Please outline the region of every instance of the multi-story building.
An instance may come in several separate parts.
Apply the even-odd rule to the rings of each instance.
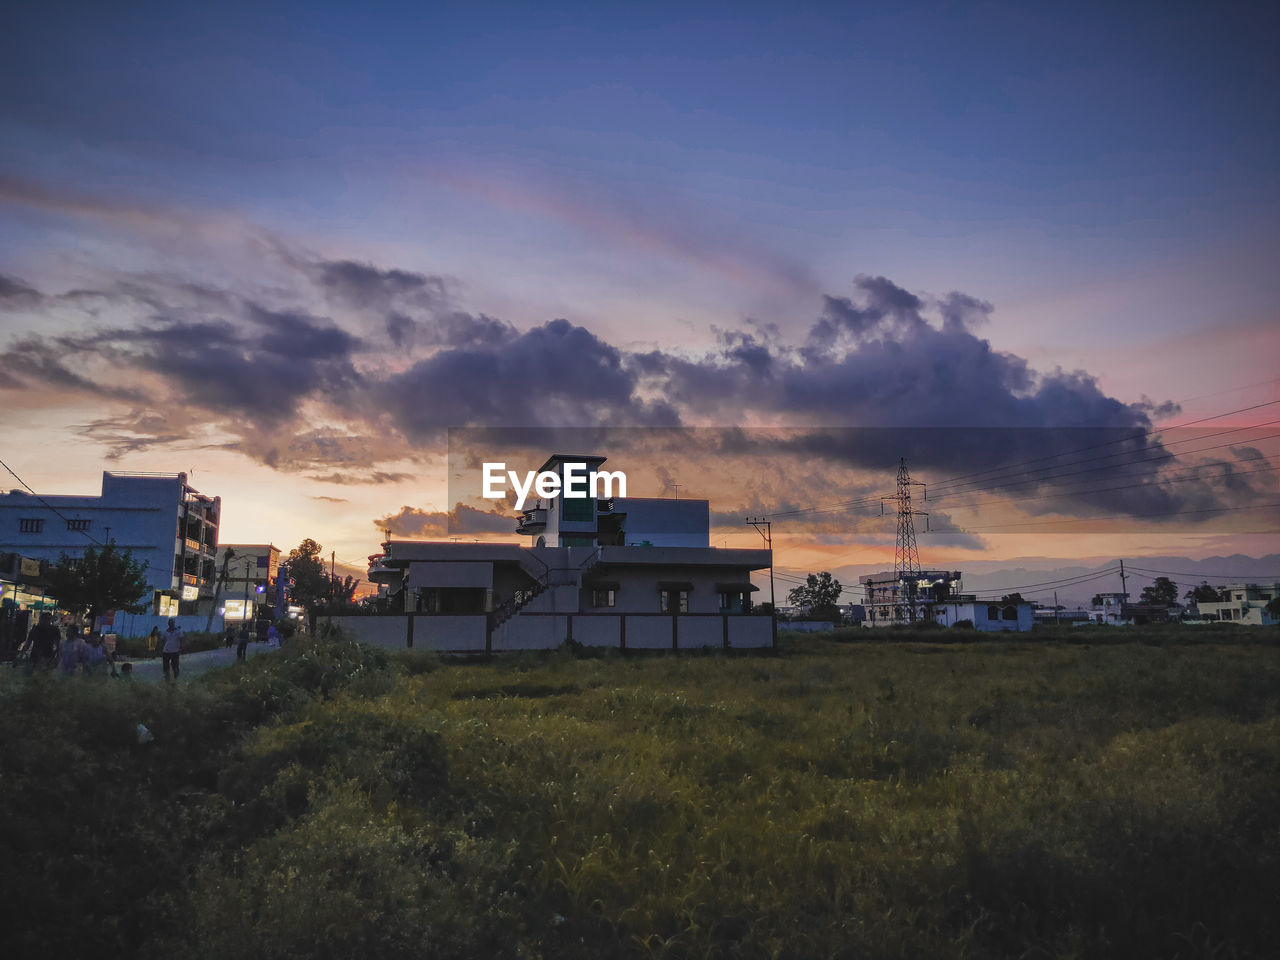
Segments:
[[[1276,624],[1280,619],[1268,612],[1265,608],[1280,595],[1280,583],[1267,584],[1237,583],[1222,588],[1219,601],[1215,602],[1199,601],[1197,605],[1200,618],[1204,619],[1263,626]]]
[[[1132,618],[1128,616],[1129,594],[1125,592],[1108,592],[1095,595],[1090,614],[1090,620],[1095,623],[1106,625],[1123,625],[1132,623]]]
[[[352,618],[344,624],[372,642],[447,650],[488,651],[555,648],[568,639],[587,645],[658,649],[771,646],[776,636],[773,616],[752,616],[752,573],[771,566],[771,551],[712,548],[709,544],[709,505],[707,500],[558,498],[527,509],[517,520],[517,532],[536,538],[533,544],[388,541],[370,561],[369,574],[394,617]],[[556,455],[541,469],[562,474],[565,463],[601,464],[605,458]]]
[[[224,544],[219,552],[218,563],[219,576],[223,578],[219,605],[227,621],[255,620],[274,611],[276,594],[276,585],[280,564],[280,550],[272,544]],[[226,560],[227,550],[231,551],[231,558]],[[224,563],[226,568],[225,577],[222,572]]]
[[[32,559],[56,562],[60,556],[81,557],[87,547],[111,544],[143,563],[151,592],[152,615],[163,616],[207,614],[212,608],[221,498],[203,496],[189,485],[185,474],[103,472],[101,494],[94,496],[34,495],[19,489],[0,495],[0,551],[11,551]]]
[[[962,586],[961,571],[933,570],[921,570],[912,575],[902,571],[890,571],[859,577],[865,592],[866,618],[862,624],[869,627],[895,624],[924,622],[930,619],[930,608],[933,603],[955,598],[960,594]]]

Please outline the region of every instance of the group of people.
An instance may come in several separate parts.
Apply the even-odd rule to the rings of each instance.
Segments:
[[[113,676],[132,673],[132,664],[124,663],[117,672],[115,651],[96,630],[84,635],[73,623],[65,627],[66,638],[50,613],[44,612],[28,635],[30,651],[29,670],[59,668],[66,676],[73,676],[79,669],[88,676],[97,673],[105,666]],[[148,649],[154,652],[159,646],[166,680],[177,680],[180,670],[180,657],[184,647],[184,631],[172,617],[163,633],[155,626],[148,638]],[[236,636],[237,659],[245,661],[251,633],[247,623],[242,625]],[[282,638],[274,623],[266,631],[266,640],[270,648],[279,648]],[[227,632],[227,646],[231,647],[234,631]]]
[[[118,675],[114,648],[108,645],[101,634],[94,630],[84,635],[74,624],[67,625],[65,638],[49,612],[41,613],[38,623],[29,633],[30,670],[59,668],[64,675],[71,676],[81,669],[86,676],[108,671],[114,676]],[[124,674],[131,672],[131,665],[125,664]]]
[[[78,670],[89,676],[109,670],[112,676],[131,675],[133,664],[123,663],[118,670],[114,647],[106,642],[98,631],[83,633],[73,622],[65,627],[65,637],[50,613],[44,612],[28,635],[29,650],[29,669],[33,672],[40,669],[53,670],[56,666],[65,676],[74,676]],[[167,679],[177,679],[179,672],[179,659],[182,648],[183,632],[174,619],[170,619],[166,630],[161,634],[158,628],[153,629],[152,636],[161,645],[164,673]]]
[[[243,661],[247,659],[247,650],[249,642],[253,638],[248,621],[242,623],[238,631],[233,628],[227,628],[225,635],[225,646],[229,648],[235,645],[237,660]],[[281,639],[279,632],[274,624],[269,624],[266,629],[265,639],[269,648],[279,648]]]

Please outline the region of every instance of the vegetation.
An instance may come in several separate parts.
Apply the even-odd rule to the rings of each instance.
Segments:
[[[1178,595],[1178,589],[1176,584],[1166,576],[1157,576],[1152,584],[1143,588],[1140,595],[1140,602],[1155,605],[1171,606],[1177,603]]]
[[[808,606],[810,616],[816,619],[840,620],[839,600],[843,587],[830,572],[824,571],[817,574],[808,574],[805,583],[790,590],[788,596],[788,602],[795,605]]]
[[[1201,584],[1188,590],[1183,598],[1197,603],[1202,602],[1214,603],[1220,600],[1221,588],[1209,585],[1207,581],[1202,581]]]
[[[47,573],[50,594],[58,598],[60,607],[77,615],[87,615],[90,620],[109,611],[139,613],[147,608],[138,602],[151,591],[144,565],[133,558],[131,551],[117,551],[112,542],[99,549],[87,547],[82,557],[73,558],[63,553]]]
[[[353,598],[359,582],[354,578],[332,575],[325,569],[322,557],[322,546],[312,539],[305,539],[299,546],[291,551],[286,562],[290,579],[289,596],[291,601],[306,608],[313,628],[317,614],[321,609],[330,614],[357,612],[361,609]]]
[[[1280,924],[1272,899],[1280,864],[1280,656],[1272,631],[1214,628],[1065,629],[1016,641],[917,629],[786,637],[780,655],[532,655],[466,663],[374,651],[332,634],[287,645],[183,688],[3,675],[0,689],[0,885],[0,951],[9,956],[376,957],[1260,957],[1273,955]],[[139,721],[156,739],[138,743]]]

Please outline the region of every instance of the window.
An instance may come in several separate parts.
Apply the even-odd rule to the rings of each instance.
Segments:
[[[597,607],[614,607],[616,597],[615,590],[611,588],[595,588],[592,592],[592,606]]]
[[[741,592],[719,592],[719,608],[722,613],[742,613],[744,608],[743,595]]]
[[[562,511],[561,516],[564,521],[573,522],[592,522],[595,518],[595,500],[590,498],[572,498],[561,495]]]
[[[689,609],[688,590],[662,590],[660,594],[660,610],[665,613],[687,613]]]
[[[22,518],[20,521],[20,532],[25,533],[38,533],[43,532],[44,520],[37,518]]]
[[[987,606],[987,619],[990,621],[994,621],[1000,619],[1000,607],[993,605]]]
[[[69,519],[66,521],[67,531],[86,531],[90,529],[91,520],[86,519]]]

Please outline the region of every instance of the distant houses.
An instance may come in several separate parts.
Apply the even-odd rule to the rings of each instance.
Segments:
[[[1202,620],[1264,626],[1280,623],[1280,617],[1266,609],[1280,597],[1280,583],[1263,584],[1249,583],[1235,583],[1221,589],[1218,601],[1197,601],[1198,618]]]
[[[869,627],[918,624],[934,624],[946,627],[964,626],[985,632],[1028,631],[1034,626],[1033,605],[1028,601],[1012,597],[998,602],[963,593],[962,571],[925,569],[914,573],[891,571],[860,577],[866,595],[867,618],[862,624]]]

